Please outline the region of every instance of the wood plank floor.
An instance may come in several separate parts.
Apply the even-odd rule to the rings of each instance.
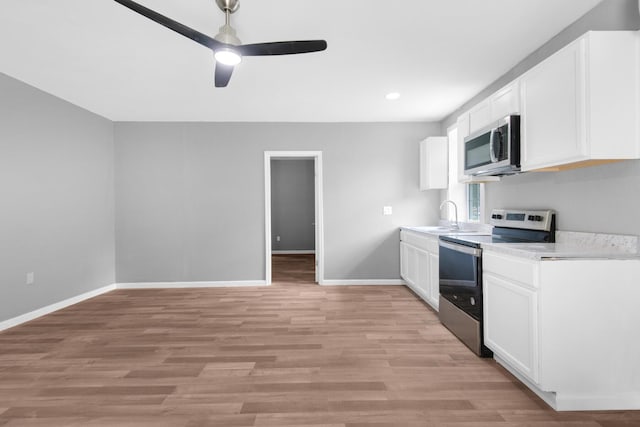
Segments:
[[[308,256],[278,256],[274,258],[273,287],[155,290],[117,290],[0,333],[0,426],[313,426],[317,427],[462,426],[640,426],[640,411],[556,413],[492,361],[476,357],[438,322],[437,315],[407,289],[400,286],[325,287],[313,284],[313,258]]]

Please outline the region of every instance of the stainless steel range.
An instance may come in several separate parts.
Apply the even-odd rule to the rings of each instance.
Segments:
[[[476,354],[483,357],[492,357],[491,351],[483,345],[482,266],[482,243],[510,243],[555,242],[555,212],[550,210],[523,210],[497,209],[492,211],[490,223],[494,227],[491,235],[441,235],[439,245],[439,288],[440,292],[439,307],[440,321]]]

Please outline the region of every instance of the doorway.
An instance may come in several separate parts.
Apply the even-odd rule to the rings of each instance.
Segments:
[[[288,271],[291,277],[306,277],[302,269],[311,267],[315,283],[322,284],[324,267],[323,246],[323,228],[322,157],[322,152],[316,151],[267,151],[265,156],[265,276],[267,285],[273,282],[272,262]],[[306,212],[304,207],[287,212],[285,207],[274,205],[282,202],[282,191],[274,191],[272,184],[276,186],[281,179],[282,170],[278,169],[278,161],[283,161],[282,166],[289,169],[297,169],[299,174],[306,166],[304,162],[285,162],[290,160],[307,161],[306,165],[311,166],[313,174],[311,186],[308,190],[313,187],[312,207],[306,209],[312,212]],[[288,230],[279,229],[279,224],[288,223]],[[292,192],[296,183],[288,183]],[[283,203],[294,203],[291,199]],[[286,216],[300,214],[300,217]],[[309,226],[309,231],[303,228]],[[276,224],[272,224],[275,218]]]

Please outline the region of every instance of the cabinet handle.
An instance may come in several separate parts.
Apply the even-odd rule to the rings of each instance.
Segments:
[[[442,247],[477,257],[481,257],[481,249],[474,248],[461,245],[452,244],[447,242],[440,241],[439,244]]]
[[[498,162],[498,159],[494,151],[494,143],[495,139],[496,129],[494,128],[495,129],[491,129],[490,134],[489,144],[490,158],[492,163],[494,163]]]

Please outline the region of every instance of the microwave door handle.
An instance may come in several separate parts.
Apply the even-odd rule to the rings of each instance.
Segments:
[[[498,163],[498,159],[495,153],[494,149],[494,145],[496,130],[495,128],[490,131],[489,143],[490,159],[492,163]]]

